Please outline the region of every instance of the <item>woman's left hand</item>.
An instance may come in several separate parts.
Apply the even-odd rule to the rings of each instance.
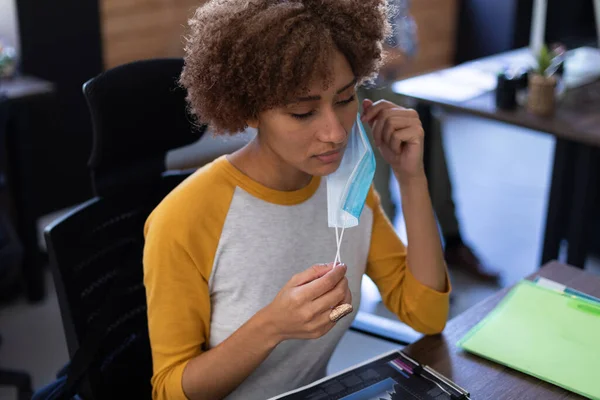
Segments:
[[[423,153],[424,145],[424,131],[417,112],[411,109],[406,109],[386,100],[382,100],[375,103],[367,99],[363,101],[363,114],[361,120],[368,123],[371,127],[375,146],[379,148],[384,159],[392,168],[399,180],[411,179],[417,177],[424,177]]]

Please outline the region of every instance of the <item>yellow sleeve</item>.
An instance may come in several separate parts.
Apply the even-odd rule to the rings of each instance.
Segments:
[[[447,291],[439,292],[423,284],[414,277],[407,265],[407,250],[395,231],[391,223],[381,208],[378,195],[372,186],[367,199],[367,206],[373,210],[373,223],[371,241],[367,264],[366,274],[373,280],[381,293],[384,304],[404,322],[417,331],[426,334],[433,334],[440,333],[444,328],[448,317],[450,284],[447,276]]]
[[[144,270],[144,283],[146,289],[148,324],[153,363],[153,376],[151,381],[154,400],[186,400],[182,385],[183,372],[187,362],[205,351],[209,342],[211,311],[209,281],[215,254],[224,221],[233,191],[230,187],[222,183],[212,184],[215,179],[198,176],[174,190],[150,215],[145,225]],[[210,197],[205,196],[206,192],[211,193]],[[212,185],[208,191],[207,185]]]

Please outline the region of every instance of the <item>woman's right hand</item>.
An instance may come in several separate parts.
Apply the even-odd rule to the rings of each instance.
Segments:
[[[347,279],[345,276],[347,268],[344,264],[339,264],[333,269],[333,263],[316,265],[294,276],[290,280],[281,290],[275,298],[264,310],[267,318],[273,326],[280,341],[292,339],[315,339],[325,335],[336,324],[330,320],[329,316],[332,309],[341,304],[352,304],[352,298]]]

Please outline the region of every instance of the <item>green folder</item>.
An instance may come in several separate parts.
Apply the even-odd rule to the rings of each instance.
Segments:
[[[521,281],[490,314],[463,337],[458,344],[465,350],[564,388],[568,390],[593,399],[600,399],[600,304],[538,286],[528,281]]]

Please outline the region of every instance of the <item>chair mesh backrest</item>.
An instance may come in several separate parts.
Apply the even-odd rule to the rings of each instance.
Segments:
[[[124,288],[117,298],[108,324],[104,327],[106,335],[89,371],[86,383],[93,399],[109,399],[122,397],[124,392],[131,394],[137,399],[149,399],[151,393],[150,380],[152,372],[152,363],[147,328],[146,300],[143,282],[142,254],[143,250],[143,226],[148,215],[161,199],[187,175],[170,175],[162,181],[161,187],[140,197],[98,198],[92,199],[46,229],[46,238],[69,349],[71,357],[89,332],[115,282],[119,279],[119,287]]]
[[[85,83],[83,91],[88,104],[92,121],[94,137],[92,154],[90,160],[93,187],[96,195],[112,194],[135,186],[143,186],[165,170],[165,155],[169,150],[193,143],[201,137],[206,127],[194,125],[192,116],[188,113],[185,90],[178,82],[184,63],[182,58],[169,58],[136,61],[116,67],[105,72]]]

